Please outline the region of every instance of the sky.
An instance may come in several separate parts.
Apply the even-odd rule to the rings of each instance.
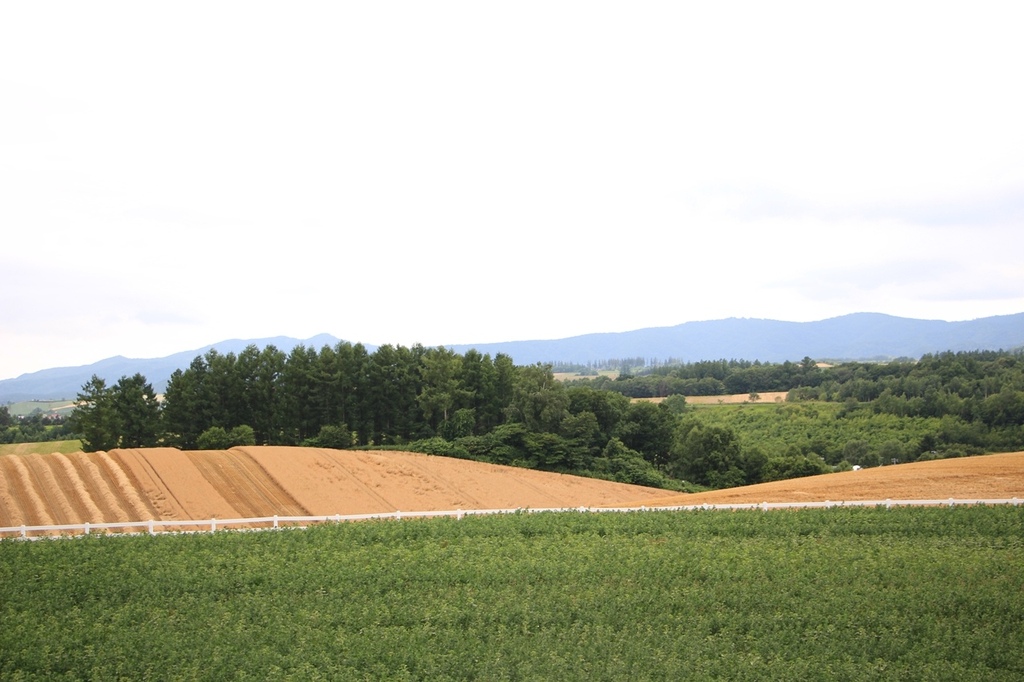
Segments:
[[[950,321],[1024,312],[1024,101],[1020,86],[1020,8],[1014,3],[855,2],[450,2],[96,2],[2,3],[0,15],[0,379],[116,356],[151,359],[233,338],[333,336],[366,344],[443,345],[558,338],[735,317],[814,321],[860,311]]]

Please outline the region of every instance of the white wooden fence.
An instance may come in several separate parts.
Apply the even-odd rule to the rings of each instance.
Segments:
[[[749,510],[762,510],[855,507],[936,506],[991,505],[1020,505],[1023,501],[1015,497],[1007,499],[884,500],[878,501],[845,501],[760,503],[645,507],[617,507],[532,508],[436,511],[402,511],[349,515],[302,516],[280,516],[228,519],[184,520],[151,520],[145,521],[0,527],[0,539],[11,536],[30,539],[41,535],[53,537],[54,532],[63,535],[88,535],[95,531],[115,530],[141,532],[152,534],[170,532],[213,532],[233,527],[241,527],[248,530],[277,529],[283,527],[303,527],[311,524],[382,519],[404,519],[434,517],[453,517],[458,519],[472,515],[568,512],[595,513],[608,512],[676,511]]]

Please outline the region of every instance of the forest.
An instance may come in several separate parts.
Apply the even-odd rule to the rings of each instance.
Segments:
[[[725,360],[646,368],[617,375],[557,381],[550,365],[516,366],[510,357],[419,346],[381,346],[371,353],[359,344],[342,343],[317,349],[299,346],[287,354],[273,347],[250,346],[238,354],[209,351],[173,374],[161,401],[143,375],[122,378],[112,386],[95,376],[83,388],[70,424],[88,450],[167,445],[184,449],[217,449],[250,444],[396,448],[682,490],[739,485],[865,466],[1024,448],[1024,357],[1020,351],[946,353],[886,363],[847,363],[823,367],[810,359],[776,364]],[[684,395],[716,395],[750,392],[753,404],[727,408],[688,406]],[[786,404],[756,405],[758,392],[788,391]],[[664,398],[658,402],[633,398]]]

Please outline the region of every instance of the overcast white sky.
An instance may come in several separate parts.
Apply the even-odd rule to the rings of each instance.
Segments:
[[[110,356],[159,357],[226,339],[330,334],[355,342],[429,345],[543,339],[733,317],[810,321],[861,311],[931,319],[962,320],[1024,311],[1024,121],[1022,15],[1018,3],[879,3],[490,2],[25,2],[0,4],[0,379],[51,367],[87,364]]]

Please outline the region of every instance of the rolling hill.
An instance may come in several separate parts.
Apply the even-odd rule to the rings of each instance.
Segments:
[[[0,527],[66,524],[253,518],[274,516],[323,516],[425,511],[589,507],[646,507],[738,503],[836,501],[903,499],[1024,499],[1024,452],[914,463],[824,475],[696,494],[666,494],[665,490],[492,464],[405,452],[374,452],[282,447],[244,447],[223,451],[181,451],[172,448],[126,449],[90,453],[12,454],[0,456]]]

